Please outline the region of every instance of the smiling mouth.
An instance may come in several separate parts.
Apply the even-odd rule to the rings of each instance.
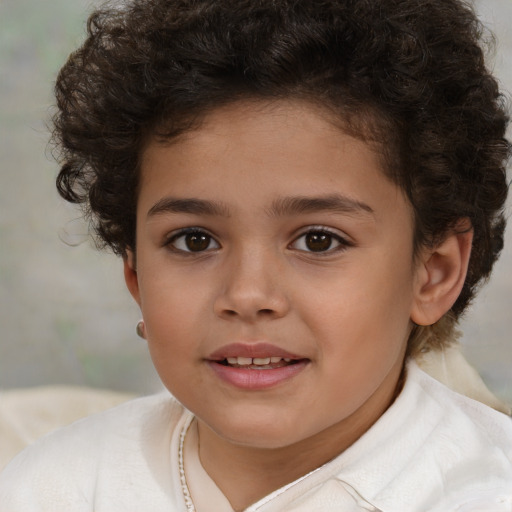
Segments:
[[[311,360],[289,352],[279,347],[266,343],[247,344],[235,343],[224,347],[212,353],[207,360],[215,375],[229,385],[245,392],[260,391],[274,388],[294,378],[301,373],[308,367]]]
[[[293,359],[276,356],[276,357],[253,358],[247,357],[228,357],[222,360],[216,362],[224,366],[228,367],[244,369],[263,370],[271,370],[293,365],[306,360],[302,359]]]

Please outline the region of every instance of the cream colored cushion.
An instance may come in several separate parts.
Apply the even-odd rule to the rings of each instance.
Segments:
[[[431,376],[451,389],[461,394],[485,404],[499,411],[509,415],[511,414],[511,407],[501,401],[488,389],[475,368],[472,367],[463,355],[460,344],[454,343],[440,350],[433,350],[420,354],[415,358],[420,368]]]
[[[64,387],[42,387],[22,389],[16,389],[0,392],[0,470],[7,464],[12,457],[32,442],[55,429],[73,422],[78,419],[109,408],[128,400],[135,395],[88,388],[62,386]]]

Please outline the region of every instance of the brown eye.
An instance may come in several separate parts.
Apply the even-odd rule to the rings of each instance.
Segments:
[[[201,231],[192,231],[188,232],[183,232],[176,235],[172,238],[169,245],[179,251],[191,253],[192,252],[196,253],[219,248],[219,245],[212,236],[205,232]]]
[[[341,236],[336,233],[332,233],[326,229],[312,229],[302,234],[290,244],[291,248],[299,251],[311,253],[332,253],[343,250],[352,245]]]
[[[304,241],[306,246],[310,251],[317,252],[322,252],[330,249],[333,241],[331,235],[326,233],[317,232],[313,232],[307,234]]]
[[[192,233],[185,236],[185,242],[188,249],[193,252],[197,252],[207,250],[210,244],[211,237],[205,234],[197,233]]]

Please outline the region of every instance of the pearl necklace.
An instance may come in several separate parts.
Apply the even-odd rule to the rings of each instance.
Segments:
[[[186,479],[184,464],[184,448],[185,438],[188,431],[192,423],[193,418],[182,427],[180,434],[179,441],[178,459],[180,480],[181,488],[184,500],[186,506],[187,512],[196,512],[196,511],[191,495]]]
[[[197,512],[187,483],[184,465],[184,448],[186,436],[195,418],[192,416],[181,428],[179,439],[178,458],[178,464],[181,488],[187,512]],[[356,489],[346,482],[342,481],[344,488],[359,506],[369,511],[378,512],[384,512],[368,502],[360,495]],[[279,490],[269,495],[259,502],[260,506],[266,504],[280,494],[295,486],[321,469],[320,466],[309,473],[286,485]]]

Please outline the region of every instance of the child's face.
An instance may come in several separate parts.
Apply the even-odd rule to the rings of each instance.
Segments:
[[[303,104],[285,102],[272,105],[237,104],[212,112],[201,127],[169,145],[151,143],[144,154],[137,214],[137,272],[131,271],[129,257],[126,266],[128,285],[142,309],[150,351],[157,370],[168,389],[203,422],[228,442],[257,447],[280,447],[315,438],[319,433],[350,428],[364,432],[386,409],[393,397],[401,371],[409,330],[415,285],[412,208],[399,189],[385,177],[373,148],[335,128],[320,111]],[[248,357],[259,358],[248,366]]]

